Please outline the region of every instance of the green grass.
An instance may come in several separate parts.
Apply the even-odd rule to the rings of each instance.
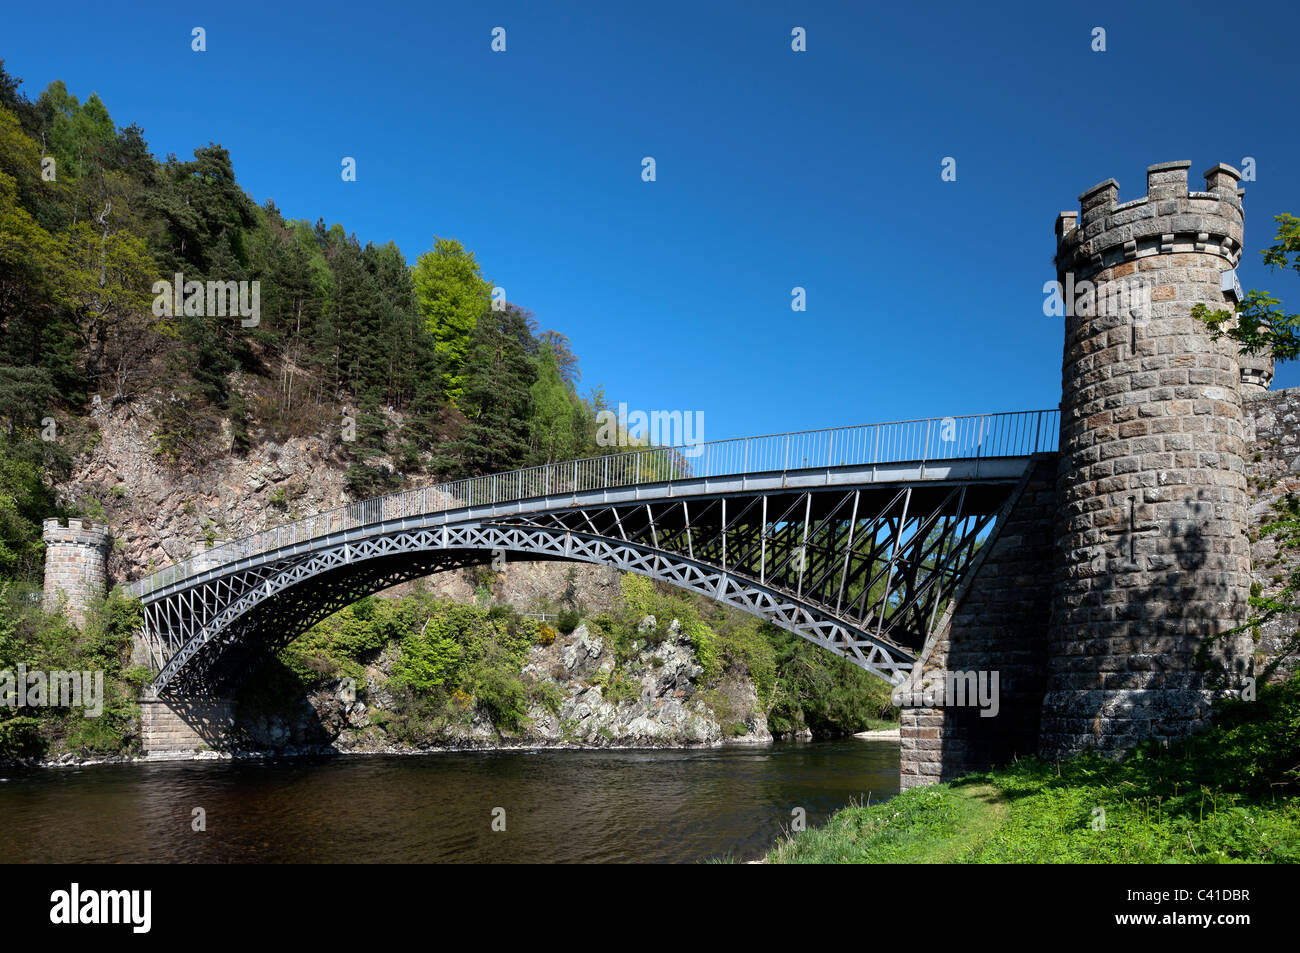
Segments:
[[[900,726],[899,722],[895,720],[893,721],[872,717],[865,718],[865,724],[861,731],[898,730]]]
[[[950,863],[968,861],[998,829],[1009,809],[1005,799],[991,784],[972,782],[914,788],[884,803],[869,806],[853,805],[836,813],[826,826],[799,833],[776,847],[767,857],[768,863]]]
[[[1035,758],[948,783],[909,790],[883,804],[845,807],[822,828],[798,833],[769,852],[768,863],[1295,863],[1300,860],[1300,677],[1264,688],[1255,702],[1232,701],[1217,708],[1215,725],[1197,736],[1166,748],[1152,742],[1131,752],[1120,762],[1088,754],[1056,765]]]

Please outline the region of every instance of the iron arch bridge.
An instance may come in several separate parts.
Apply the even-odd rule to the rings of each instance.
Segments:
[[[346,505],[208,550],[128,585],[144,606],[144,633],[159,694],[217,695],[230,691],[249,670],[317,622],[362,597],[409,579],[487,561],[504,552],[530,560],[584,561],[639,573],[748,611],[855,663],[894,685],[902,682],[989,533],[1009,508],[1035,454],[1056,450],[1058,410],[911,421],[729,440],[682,447],[637,449],[411,490]]]

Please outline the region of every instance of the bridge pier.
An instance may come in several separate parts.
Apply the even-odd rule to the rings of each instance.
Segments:
[[[979,562],[941,620],[911,688],[894,693],[900,705],[900,785],[902,789],[947,780],[1036,753],[1044,689],[1050,609],[1056,466],[1054,454],[1037,457],[1007,504],[1007,511],[980,553]]]
[[[234,724],[235,705],[233,701],[225,699],[212,699],[180,700],[156,696],[150,688],[140,700],[142,749],[146,757],[157,760],[178,759],[189,759],[199,752],[219,750],[224,745]]]
[[[1254,667],[1250,635],[1220,635],[1245,620],[1251,577],[1244,454],[1243,396],[1264,391],[1272,377],[1271,358],[1239,354],[1231,339],[1216,340],[1190,313],[1195,304],[1232,309],[1223,274],[1235,268],[1242,252],[1243,220],[1237,172],[1221,164],[1205,172],[1206,192],[1188,192],[1187,161],[1150,166],[1146,196],[1120,205],[1113,178],[1082,194],[1082,213],[1063,212],[1056,221],[1058,286],[1065,294],[1060,450],[1055,486],[1041,463],[959,593],[920,667],[936,683],[945,673],[998,672],[1000,711],[991,717],[967,699],[903,698],[900,758],[903,788],[944,780],[1034,753],[1050,758],[1073,756],[1087,749],[1116,754],[1149,738],[1178,739],[1203,726],[1216,690],[1237,685]],[[1229,686],[1216,685],[1203,664],[1208,659],[1228,670]]]

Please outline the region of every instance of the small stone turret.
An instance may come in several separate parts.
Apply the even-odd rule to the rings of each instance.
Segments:
[[[71,518],[67,526],[63,526],[58,518],[44,520],[43,537],[46,547],[44,574],[43,607],[48,612],[58,611],[61,603],[65,605],[68,617],[79,627],[84,626],[86,612],[92,600],[104,595],[107,582],[107,561],[111,543],[110,529],[106,524]]]
[[[1062,212],[1056,223],[1058,276],[1066,304],[1057,527],[1058,553],[1048,651],[1048,678],[1039,747],[1045,756],[1069,755],[1087,747],[1116,751],[1151,737],[1178,738],[1199,726],[1208,707],[1208,684],[1195,655],[1206,640],[1245,620],[1250,585],[1242,405],[1244,365],[1231,339],[1212,340],[1205,325],[1190,316],[1194,304],[1230,309],[1222,274],[1235,268],[1242,252],[1243,214],[1236,170],[1220,164],[1205,172],[1206,190],[1188,192],[1187,161],[1151,165],[1145,196],[1120,205],[1116,180],[1108,179],[1080,195],[1081,213]],[[1246,636],[1217,642],[1212,653],[1238,676],[1251,668],[1250,638]]]

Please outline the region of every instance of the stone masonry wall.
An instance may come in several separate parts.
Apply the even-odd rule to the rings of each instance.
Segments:
[[[904,707],[900,747],[901,784],[904,789],[1007,763],[1016,756],[1037,750],[1038,721],[1029,717],[1035,690],[1041,701],[1046,675],[1046,648],[1054,525],[1055,488],[1044,480],[1044,469],[1055,473],[1055,463],[1041,463],[1021,502],[1010,513],[1008,522],[935,645],[926,668],[964,670],[1003,668],[1001,682],[1005,695],[1019,682],[1021,700],[1004,699],[998,717],[981,720],[976,709]],[[1261,527],[1276,517],[1275,504],[1287,494],[1300,494],[1300,387],[1248,396],[1244,402],[1252,578],[1266,596],[1275,594],[1300,564],[1300,554],[1281,552],[1271,538],[1259,535]],[[1300,616],[1287,615],[1263,625],[1254,648],[1255,672],[1277,659],[1281,661],[1272,678],[1278,681],[1297,669],[1297,654],[1284,652],[1300,630]],[[1119,672],[1129,665],[1127,656],[1096,663]],[[1041,660],[1040,679],[1033,679],[1035,660]]]
[[[947,624],[942,626],[922,670],[929,672],[998,672],[997,715],[984,718],[977,707],[902,707],[900,747],[901,787],[905,789],[1000,765],[1037,751],[1040,714],[1046,676],[1047,626],[1050,612],[1056,472],[1056,455],[1046,455],[1037,460],[964,594],[957,599]]]
[[[1263,596],[1276,596],[1300,565],[1300,555],[1279,548],[1273,536],[1261,534],[1262,527],[1278,518],[1277,503],[1290,494],[1300,495],[1300,387],[1260,395],[1246,400],[1249,448],[1246,465],[1250,497],[1249,507],[1252,578]],[[1257,675],[1274,661],[1278,661],[1271,680],[1281,680],[1297,669],[1296,653],[1286,651],[1300,629],[1300,616],[1284,615],[1273,619],[1259,627],[1259,639],[1254,648]]]
[[[86,610],[92,600],[105,595],[107,580],[107,562],[111,541],[109,527],[105,524],[72,518],[66,527],[57,519],[46,519],[43,525],[43,536],[46,547],[44,572],[43,607],[46,612],[55,612],[63,602],[67,615],[78,627],[84,626]]]
[[[140,699],[142,748],[146,756],[163,759],[169,756],[186,758],[201,750],[216,750],[223,744],[234,722],[234,704],[225,700],[207,700],[175,701],[150,695]]]
[[[1195,657],[1203,641],[1241,620],[1250,585],[1240,363],[1231,339],[1214,340],[1190,312],[1195,303],[1227,308],[1220,273],[1235,266],[1242,250],[1242,210],[1235,170],[1220,164],[1205,173],[1207,192],[1188,192],[1186,161],[1150,166],[1146,196],[1121,205],[1113,178],[1081,195],[1082,218],[1070,211],[1058,217],[1058,279],[1066,288],[1087,280],[1108,291],[1127,289],[1131,294],[1073,308],[1065,315],[1057,577],[1050,630],[1049,674],[1039,752],[1048,757],[1074,754],[1088,747],[1118,752],[1148,738],[1178,738],[1199,728],[1208,712],[1209,692]],[[1248,637],[1220,641],[1222,660],[1238,673],[1249,670],[1253,656]]]

